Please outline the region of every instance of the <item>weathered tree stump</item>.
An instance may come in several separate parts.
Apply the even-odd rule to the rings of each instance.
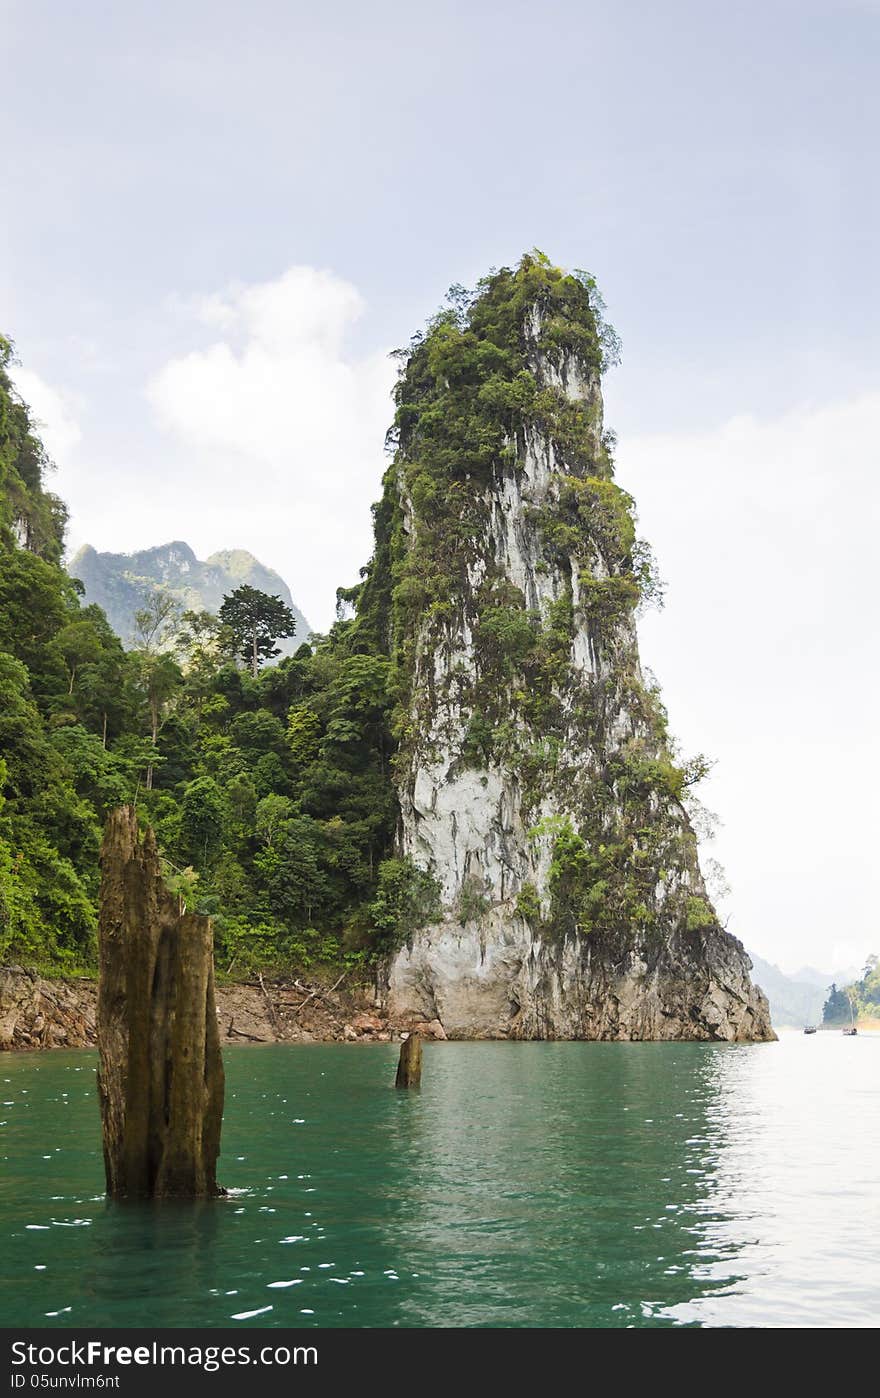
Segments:
[[[420,1035],[411,1032],[402,1043],[396,1077],[396,1087],[401,1088],[420,1087],[422,1063],[422,1045]]]
[[[135,809],[126,805],[110,813],[101,853],[102,875],[99,918],[98,1075],[107,1193],[116,1198],[204,1198],[220,1193],[215,1179],[225,1092],[214,996],[213,935],[210,918],[180,911],[179,899],[165,888],[153,830],[140,837]]]

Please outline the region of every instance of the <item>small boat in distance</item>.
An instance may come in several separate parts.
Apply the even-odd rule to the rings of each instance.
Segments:
[[[804,1027],[804,1034],[809,1035],[816,1034],[818,1030],[818,1026],[812,1025],[808,1025]]]
[[[850,1027],[845,1027],[842,1032],[846,1036],[857,1036],[857,1028],[854,1026]]]

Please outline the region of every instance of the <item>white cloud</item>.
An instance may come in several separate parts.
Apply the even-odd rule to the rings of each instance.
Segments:
[[[36,428],[51,458],[62,468],[68,460],[83,436],[78,420],[79,402],[73,394],[53,387],[34,371],[16,366],[14,370],[14,383],[23,400],[29,405]]]
[[[386,353],[353,354],[346,342],[365,305],[354,287],[331,272],[294,266],[273,282],[231,288],[191,304],[192,321],[216,329],[219,337],[207,347],[172,359],[152,378],[147,391],[160,425],[175,444],[178,467],[166,477],[166,488],[173,484],[174,504],[165,499],[165,524],[156,537],[177,533],[203,552],[230,545],[246,547],[283,574],[313,625],[325,627],[332,619],[336,586],[354,581],[371,551],[370,503],[378,496],[384,464],[383,441],[392,413],[390,394],[395,370]]]
[[[878,837],[876,695],[880,676],[876,640],[876,561],[880,524],[880,394],[799,411],[769,422],[743,416],[706,433],[637,437],[620,444],[617,478],[636,496],[642,531],[653,544],[668,585],[666,610],[642,621],[642,655],[659,677],[673,727],[689,752],[702,749],[719,760],[703,799],[724,821],[711,853],[722,859],[732,884],[731,929],[757,951],[794,968],[808,961],[823,967],[852,962],[880,943],[874,891]]]

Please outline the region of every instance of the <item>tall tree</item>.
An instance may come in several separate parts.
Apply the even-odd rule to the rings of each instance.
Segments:
[[[136,643],[134,648],[138,659],[141,685],[147,699],[152,747],[155,751],[164,710],[175,689],[182,683],[182,673],[171,650],[175,634],[180,622],[181,608],[173,595],[161,588],[145,595],[145,605],[135,613]],[[146,790],[152,790],[155,760],[150,760],[146,773]]]
[[[144,598],[144,607],[135,612],[135,648],[151,654],[169,647],[173,636],[180,622],[181,612],[180,605],[172,594],[161,588],[146,594]]]
[[[220,622],[228,628],[235,639],[237,654],[251,666],[252,675],[256,678],[261,662],[279,655],[281,649],[275,645],[276,640],[293,636],[296,628],[296,621],[292,611],[279,596],[271,596],[244,583],[224,598],[219,614]]]
[[[149,652],[140,652],[141,682],[147,699],[152,747],[155,751],[165,708],[176,688],[182,683],[182,673],[171,653]],[[146,781],[146,790],[152,790],[154,761],[151,761],[147,768]]]
[[[82,665],[96,662],[100,657],[101,643],[94,627],[89,620],[75,619],[62,628],[55,637],[55,644],[62,656],[69,676],[68,695],[72,695],[78,671]]]

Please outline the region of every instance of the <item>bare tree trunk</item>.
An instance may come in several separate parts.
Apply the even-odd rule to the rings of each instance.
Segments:
[[[420,1036],[415,1033],[410,1033],[402,1043],[396,1078],[396,1086],[400,1088],[420,1087],[422,1061],[422,1046]]]
[[[151,742],[154,750],[156,747],[159,724],[159,715],[158,700],[151,696],[150,701],[151,729]],[[151,760],[148,766],[146,775],[145,790],[152,790],[153,780],[153,764]]]
[[[210,918],[180,913],[178,900],[163,886],[155,837],[150,829],[140,838],[134,806],[122,806],[111,813],[104,836],[99,931],[100,972],[97,1017],[100,1062],[98,1075],[107,1191],[113,1197],[142,1198],[158,1197],[197,1198],[219,1194],[216,1177],[224,1094],[224,1078],[214,1000],[213,935]]]

